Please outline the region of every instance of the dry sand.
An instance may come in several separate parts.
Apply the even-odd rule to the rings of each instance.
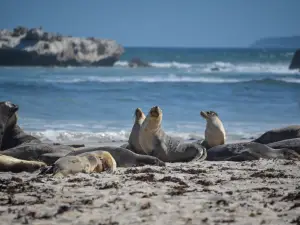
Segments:
[[[169,164],[165,167],[150,166],[127,168],[118,168],[117,174],[109,174],[105,172],[100,174],[79,174],[61,179],[55,179],[50,176],[43,177],[36,174],[22,173],[15,174],[9,173],[0,173],[0,224],[43,224],[47,225],[56,224],[96,224],[100,225],[113,224],[202,224],[300,224],[300,162],[277,160],[260,160],[249,162],[238,163],[232,162],[209,162],[179,163]]]

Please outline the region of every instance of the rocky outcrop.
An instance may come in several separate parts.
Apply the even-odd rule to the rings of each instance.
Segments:
[[[132,58],[129,63],[129,67],[151,67],[151,65],[147,62],[142,61],[140,58]]]
[[[300,47],[300,36],[287,36],[285,37],[268,37],[260,39],[251,44],[250,47],[255,48],[263,48],[290,49],[296,49]]]
[[[300,71],[300,49],[297,49],[299,50],[295,50],[297,51],[295,52],[290,65],[289,68],[289,69],[293,70],[291,69],[299,69]]]
[[[109,40],[93,38],[84,38],[65,36],[55,33],[51,33],[43,31],[42,28],[37,28],[29,29],[25,27],[16,27],[13,31],[5,30],[0,30],[0,65],[5,66],[112,66],[117,61],[124,52],[124,48],[113,40]]]

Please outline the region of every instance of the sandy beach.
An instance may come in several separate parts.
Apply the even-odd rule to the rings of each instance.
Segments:
[[[300,204],[300,162],[277,160],[261,160],[249,162],[217,162],[167,163],[166,167],[149,166],[126,168],[119,168],[115,174],[109,174],[105,172],[98,174],[79,174],[61,179],[55,179],[50,176],[38,176],[37,174],[23,173],[14,174],[10,173],[0,173],[0,224],[61,224],[96,224],[100,225],[137,224],[225,224],[300,224],[299,208]]]

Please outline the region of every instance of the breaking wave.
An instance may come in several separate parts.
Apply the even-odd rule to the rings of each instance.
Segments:
[[[130,134],[130,131],[121,130],[117,132],[114,131],[100,132],[71,131],[61,130],[43,130],[45,131],[40,131],[28,132],[32,135],[38,138],[43,141],[48,142],[46,141],[71,144],[69,143],[81,144],[85,144],[87,143],[93,145],[104,143],[123,142],[127,142]],[[181,139],[181,140],[186,141],[201,140],[204,138],[202,133],[189,133],[166,131],[170,136]],[[249,134],[237,133],[239,134],[229,134],[227,138],[229,140],[236,140],[251,139],[253,136]]]
[[[238,78],[224,77],[202,76],[183,76],[171,74],[170,75],[150,76],[139,76],[109,77],[100,77],[92,76],[79,78],[65,79],[59,79],[53,80],[49,79],[45,82],[54,83],[70,83],[68,84],[77,83],[107,83],[130,82],[155,83],[162,83],[160,82],[171,83],[181,82],[198,83],[240,83],[251,82],[258,83],[256,82],[263,83],[291,83],[300,84],[300,78],[294,77],[291,78],[287,77],[272,77],[274,78],[267,77],[263,78],[255,77],[247,77],[243,78],[243,77]]]
[[[205,63],[194,64],[175,62],[149,62],[150,66],[154,68],[161,68],[169,69],[167,68],[186,69],[185,72],[198,73],[204,72],[207,73],[227,72],[250,73],[269,73],[284,74],[288,73],[289,74],[298,73],[296,70],[288,70],[289,64],[285,63],[258,63],[260,62],[254,63],[233,63],[229,62],[215,61],[217,62]],[[119,61],[115,63],[115,67],[128,67],[129,63],[126,61]]]

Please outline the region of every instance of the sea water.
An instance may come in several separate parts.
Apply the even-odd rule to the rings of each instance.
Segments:
[[[288,67],[293,55],[293,50],[226,49],[158,48],[125,48],[125,53],[113,67],[83,68],[69,67],[65,68],[53,67],[0,67],[0,98],[2,102],[8,100],[19,105],[19,125],[27,131],[43,139],[61,142],[91,142],[96,143],[127,140],[134,121],[133,115],[135,108],[140,107],[146,115],[151,107],[157,105],[163,110],[163,127],[168,134],[188,140],[202,138],[205,130],[205,120],[200,117],[200,110],[212,110],[218,113],[227,132],[227,137],[229,141],[253,138],[267,130],[291,124],[300,124],[300,74],[296,71],[290,71]],[[150,63],[151,67],[143,68],[129,68],[128,63],[132,57],[138,57],[145,61]]]

